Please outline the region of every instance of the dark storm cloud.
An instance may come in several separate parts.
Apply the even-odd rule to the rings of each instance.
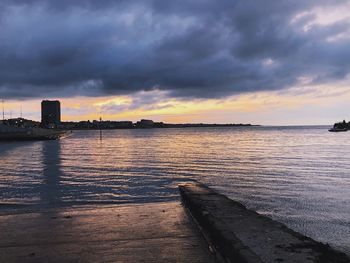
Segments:
[[[285,89],[298,84],[301,78],[307,77],[311,84],[326,83],[345,78],[349,74],[350,64],[350,38],[331,39],[349,31],[349,21],[345,20],[325,25],[312,24],[315,19],[314,8],[330,8],[349,1],[322,0],[306,1],[302,0],[260,1],[256,0],[218,1],[210,0],[168,1],[155,0],[141,1],[83,0],[79,1],[57,0],[2,0],[0,4],[0,96],[11,98],[54,96],[94,96],[114,94],[130,94],[138,91],[158,89],[168,91],[171,96],[188,97],[220,97],[250,91]]]

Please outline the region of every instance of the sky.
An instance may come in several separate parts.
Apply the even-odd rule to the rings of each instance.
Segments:
[[[350,0],[198,0],[176,1],[152,0],[59,0],[0,0],[0,98],[5,100],[5,116],[19,117],[21,108],[25,118],[40,120],[40,102],[44,99],[57,99],[61,100],[63,120],[90,120],[99,118],[115,120],[137,120],[144,118],[167,122],[246,123],[269,125],[328,124],[344,119],[350,119],[349,103],[350,99]]]

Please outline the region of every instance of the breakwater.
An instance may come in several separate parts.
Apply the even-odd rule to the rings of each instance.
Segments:
[[[292,230],[286,226],[265,216],[261,215],[230,199],[199,183],[189,183],[178,186],[184,203],[203,233],[220,253],[226,261],[231,262],[260,263],[258,262],[311,262],[326,263],[335,262],[340,263],[350,262],[349,258],[343,253],[336,251],[328,245],[323,244]]]
[[[62,136],[67,132],[64,131],[57,130],[51,129],[46,129],[34,127],[28,128],[20,127],[5,125],[1,123],[0,124],[0,141],[15,141],[38,140],[52,140],[57,139]]]

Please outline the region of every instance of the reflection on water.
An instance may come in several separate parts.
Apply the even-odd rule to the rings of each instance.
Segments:
[[[42,204],[54,205],[58,205],[61,203],[61,199],[60,178],[62,174],[60,167],[61,166],[60,155],[60,149],[61,141],[57,140],[53,141],[49,141],[42,143],[42,155],[43,165],[42,163],[43,171],[43,180],[40,186],[40,198]]]
[[[330,243],[346,251],[350,252],[350,201],[350,153],[349,133],[334,134],[328,132],[326,128],[306,128],[302,127],[288,128],[250,128],[209,128],[130,130],[103,131],[104,139],[99,141],[99,131],[87,131],[75,132],[73,136],[59,141],[0,144],[0,202],[22,203],[41,206],[160,201],[178,199],[177,184],[184,181],[197,180],[204,182],[253,209],[279,220],[297,230],[324,242]]]

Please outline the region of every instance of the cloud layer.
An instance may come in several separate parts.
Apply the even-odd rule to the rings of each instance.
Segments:
[[[150,90],[161,90],[173,97],[190,98],[217,98],[245,92],[284,89],[295,86],[331,83],[346,78],[350,71],[350,19],[346,16],[350,7],[349,1],[341,0],[267,0],[263,2],[256,0],[199,0],[177,1],[149,0],[141,1],[83,0],[79,1],[57,0],[1,0],[0,8],[0,97],[15,99],[25,98],[120,95]],[[333,17],[324,17],[324,10],[341,10]]]

